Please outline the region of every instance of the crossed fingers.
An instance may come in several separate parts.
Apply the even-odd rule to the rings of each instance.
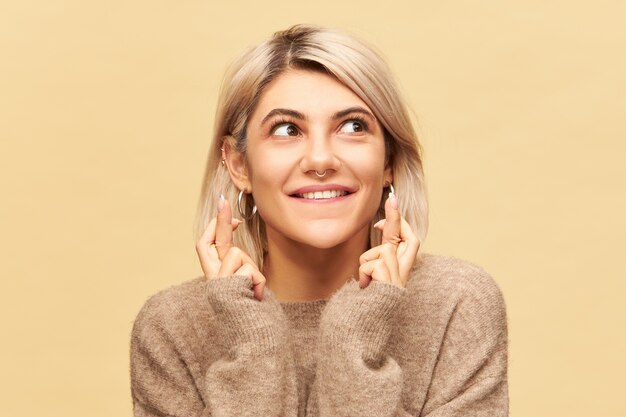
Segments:
[[[420,243],[412,231],[410,225],[402,218],[394,196],[390,196],[385,203],[385,218],[373,226],[382,231],[382,237],[381,244],[363,253],[360,258],[359,279],[360,288],[365,288],[374,279],[404,288],[407,282],[410,271],[419,250]]]
[[[234,245],[233,234],[242,221],[232,218],[232,211],[229,203],[220,197],[217,216],[211,220],[203,234],[196,244],[196,250],[199,257],[202,269],[206,278],[211,279],[217,277],[236,275],[245,275],[251,278],[253,285],[254,296],[260,301],[263,297],[266,280],[250,256]]]

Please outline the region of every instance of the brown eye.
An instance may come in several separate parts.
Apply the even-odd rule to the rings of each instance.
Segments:
[[[364,125],[361,121],[355,120],[349,120],[344,123],[341,127],[340,132],[345,133],[360,133],[365,131],[366,130]]]
[[[279,124],[279,125],[272,129],[272,135],[279,136],[296,136],[300,133],[299,132],[296,126],[290,123],[282,123],[284,124]]]

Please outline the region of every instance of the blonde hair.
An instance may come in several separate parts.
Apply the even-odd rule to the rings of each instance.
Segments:
[[[248,51],[235,61],[225,76],[218,101],[214,132],[205,171],[195,224],[195,240],[197,241],[217,212],[217,200],[222,193],[237,213],[237,199],[239,191],[231,180],[228,171],[221,163],[222,154],[221,149],[225,143],[246,156],[246,125],[266,85],[288,69],[308,69],[326,72],[348,87],[367,104],[383,127],[385,132],[386,161],[393,166],[393,182],[402,215],[411,226],[417,237],[423,242],[428,228],[428,207],[421,155],[422,151],[405,104],[387,64],[370,46],[355,38],[339,31],[308,25],[296,25],[284,31],[276,32],[270,39]],[[263,221],[258,214],[240,225],[235,235],[234,244],[250,255],[261,269],[267,245]],[[383,192],[380,209],[372,220],[372,225],[384,217],[384,203],[389,192]],[[370,247],[380,245],[381,233],[371,227]],[[245,198],[245,213],[250,213],[254,204],[251,198]]]

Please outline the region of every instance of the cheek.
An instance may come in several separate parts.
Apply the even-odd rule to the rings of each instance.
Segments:
[[[277,157],[276,154],[270,153],[259,155],[255,158],[254,162],[249,165],[250,182],[252,187],[253,194],[258,206],[265,206],[264,202],[271,203],[282,190],[284,184],[290,173],[291,167],[284,158]]]
[[[377,182],[381,181],[384,173],[384,147],[363,147],[365,148],[347,149],[343,154],[344,163],[361,182],[366,183]]]

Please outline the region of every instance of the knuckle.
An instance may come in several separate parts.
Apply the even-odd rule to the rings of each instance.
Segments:
[[[407,240],[406,243],[408,247],[413,249],[421,247],[420,246],[420,241],[417,239],[410,239],[412,240]]]
[[[216,248],[221,249],[228,249],[232,247],[233,246],[232,243],[228,242],[223,242],[216,240],[214,244]]]
[[[226,253],[222,255],[220,254],[221,260],[222,258],[222,263],[231,263],[233,259],[234,259],[236,255],[234,251],[232,249],[234,248],[230,248]]]
[[[235,247],[229,247],[227,251],[225,255],[224,254],[224,259],[230,259],[235,257],[238,255],[237,252],[237,248]]]
[[[266,282],[264,278],[262,278],[260,274],[254,274],[254,281],[257,281],[253,284],[256,285],[265,285]]]
[[[389,269],[386,263],[382,260],[376,264],[376,267],[377,271],[384,273],[386,273],[390,270]]]
[[[396,247],[393,243],[389,243],[389,242],[384,244],[382,250],[385,254],[390,255],[395,253],[396,251]]]
[[[236,257],[234,256],[240,257],[243,255],[243,251],[239,248],[231,245],[229,250],[230,251],[228,252],[233,254],[230,256]]]

